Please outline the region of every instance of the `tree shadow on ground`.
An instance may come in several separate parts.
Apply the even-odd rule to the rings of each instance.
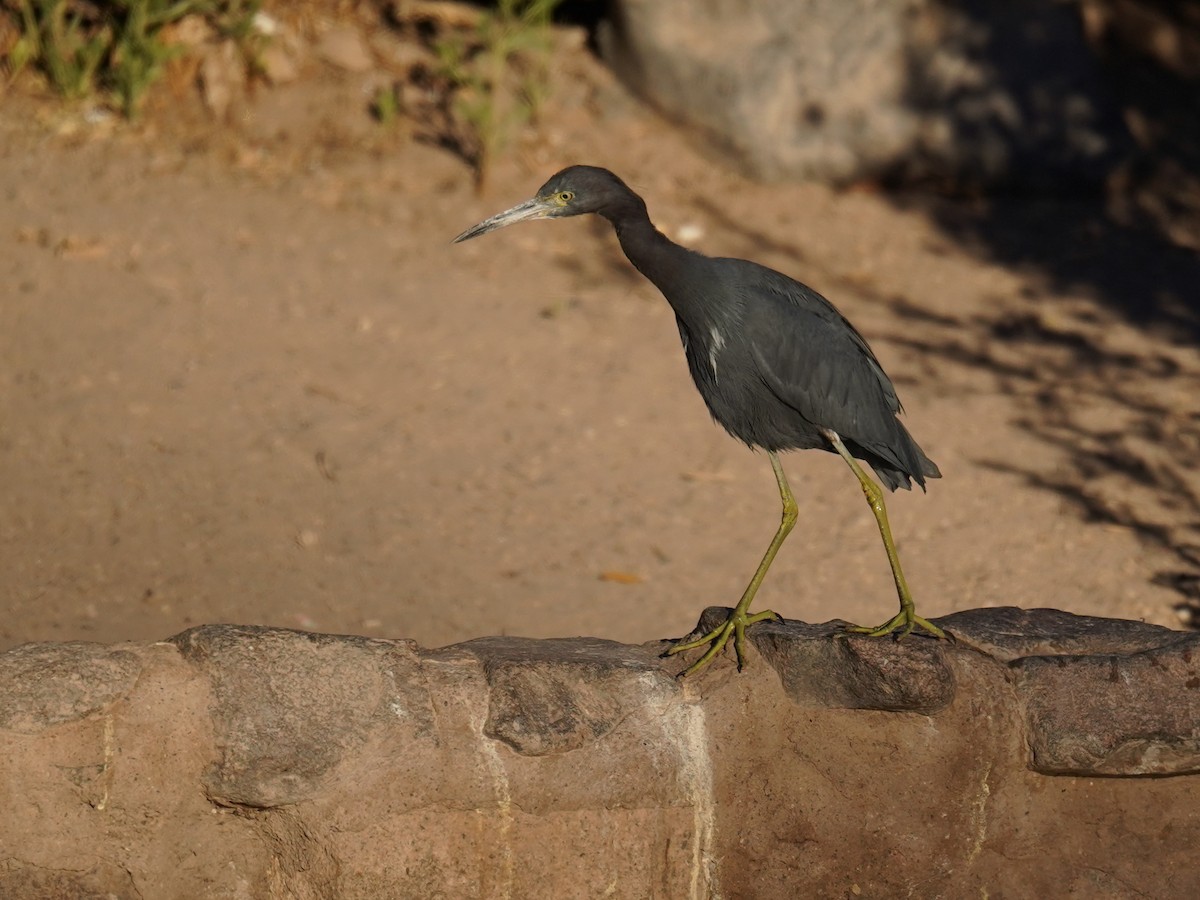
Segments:
[[[1200,0],[1086,0],[1078,7],[1084,32],[1132,140],[1127,154],[1089,191],[1085,180],[1066,179],[1043,189],[954,200],[909,193],[893,197],[898,206],[921,211],[954,241],[982,259],[1026,275],[1030,288],[1023,298],[1002,298],[988,314],[946,327],[928,322],[895,342],[993,376],[998,389],[1017,398],[1022,411],[1014,424],[1062,454],[1068,464],[1050,472],[1030,460],[997,459],[980,463],[1020,475],[1033,485],[1060,494],[1088,520],[1123,526],[1172,554],[1179,566],[1154,573],[1152,581],[1178,591],[1181,619],[1200,628],[1200,358],[1196,351],[1200,329]],[[988,9],[967,4],[964,15],[977,15],[983,61],[1021,59],[1002,41],[1006,33]],[[1036,97],[1013,94],[1014,101],[1036,119]]]
[[[984,259],[1043,281],[1055,293],[1085,293],[1129,323],[1148,328],[1161,340],[1195,342],[1200,336],[1200,256],[1194,251],[1175,245],[1150,229],[1120,225],[1107,214],[1104,200],[1077,199],[1004,198],[963,203],[910,195],[896,198],[899,205],[924,212],[956,241]]]
[[[924,321],[920,327],[890,340],[921,356],[941,360],[940,376],[953,378],[953,367],[988,372],[997,390],[1014,398],[1019,412],[1012,423],[1057,452],[1044,458],[997,457],[975,460],[979,465],[1021,476],[1031,486],[1055,492],[1076,509],[1084,520],[1128,528],[1147,543],[1167,551],[1177,564],[1152,572],[1151,582],[1175,590],[1180,596],[1175,608],[1184,624],[1200,628],[1200,403],[1200,357],[1188,343],[1150,339],[1141,328],[1124,324],[1085,301],[1049,303],[1032,290],[1026,296],[998,304],[995,312],[944,325]]]

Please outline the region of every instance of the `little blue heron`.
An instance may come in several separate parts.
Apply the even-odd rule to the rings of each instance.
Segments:
[[[574,165],[557,173],[529,200],[477,224],[454,239],[458,243],[518,222],[595,213],[610,221],[628,260],[659,289],[674,310],[690,373],[715,421],[752,448],[764,448],[774,472],[783,505],[782,521],[738,604],[724,624],[697,639],[677,641],[666,653],[674,654],[708,645],[708,650],[682,674],[689,675],[708,664],[733,637],[739,670],[743,665],[745,628],[778,615],[770,610],[750,614],[749,608],[777,552],[798,518],[798,509],[777,454],[788,449],[822,449],[839,454],[855,474],[877,520],[900,600],[900,612],[876,629],[850,625],[845,630],[878,637],[900,630],[899,638],[918,628],[940,639],[945,632],[916,613],[889,526],[882,492],[856,460],[864,460],[891,491],[940,476],[938,468],[922,451],[896,416],[903,411],[894,387],[862,335],[820,293],[778,272],[743,259],[707,257],[673,243],[652,225],[644,200],[607,169]]]

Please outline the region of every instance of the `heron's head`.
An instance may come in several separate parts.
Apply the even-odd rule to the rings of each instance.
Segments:
[[[468,229],[454,239],[455,244],[518,222],[539,219],[566,217],[590,213],[602,213],[632,199],[637,200],[636,195],[615,175],[606,169],[588,166],[572,166],[557,173],[544,184],[533,198],[487,219]]]

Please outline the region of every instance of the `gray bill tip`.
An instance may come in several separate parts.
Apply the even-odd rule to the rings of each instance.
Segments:
[[[487,222],[481,222],[461,233],[453,239],[452,243],[459,243],[484,234],[494,228],[487,227]]]
[[[552,208],[538,199],[534,198],[493,216],[469,228],[453,239],[453,243],[462,242],[519,222],[534,219],[543,218],[551,212]]]

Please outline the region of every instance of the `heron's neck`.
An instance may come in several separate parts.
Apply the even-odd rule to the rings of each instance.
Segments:
[[[708,309],[698,302],[698,294],[690,288],[702,270],[698,262],[707,258],[674,243],[654,227],[643,204],[638,197],[637,202],[621,209],[615,214],[602,213],[613,225],[624,254],[637,269],[660,290],[680,318],[694,327],[708,326]]]

